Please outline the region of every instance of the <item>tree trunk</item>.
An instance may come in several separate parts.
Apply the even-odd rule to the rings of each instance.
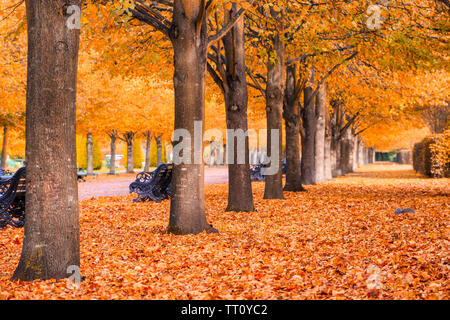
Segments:
[[[6,170],[6,166],[7,150],[8,132],[8,127],[6,126],[4,126],[3,131],[3,140],[2,147],[1,158],[0,169],[5,170]]]
[[[135,134],[132,132],[128,132],[124,135],[124,139],[127,145],[127,157],[126,172],[129,173],[134,173],[133,158],[133,150],[134,138]]]
[[[278,166],[276,174],[270,174],[265,176],[265,186],[264,199],[284,199],[283,191],[282,178],[282,123],[283,99],[285,87],[285,75],[286,71],[285,62],[285,55],[284,46],[278,35],[273,39],[273,44],[276,55],[276,61],[271,63],[270,59],[271,55],[269,55],[266,94],[267,134],[267,143],[268,157],[274,158],[274,153],[278,153],[278,163],[269,163],[271,167]],[[272,146],[272,130],[278,130],[278,145]]]
[[[338,140],[333,137],[331,143],[331,149],[332,165],[334,169],[332,171],[332,176],[334,177],[338,177],[342,175],[342,160],[341,156],[342,152],[342,139]]]
[[[300,126],[299,103],[298,99],[297,86],[296,68],[295,63],[287,67],[286,78],[286,82],[285,99],[283,116],[285,121],[286,143],[286,183],[284,187],[284,191],[300,192],[305,190],[301,183],[300,154]]]
[[[326,88],[324,83],[319,90],[319,94],[317,95],[315,107],[316,107],[316,117],[315,146],[315,157],[314,161],[315,169],[315,183],[325,182],[325,123],[326,101]]]
[[[226,60],[226,79],[224,79],[224,87],[227,129],[236,132],[240,130],[246,134],[248,131],[247,112],[248,102],[248,94],[246,76],[245,51],[244,22],[242,18],[229,33],[223,38]],[[249,156],[249,142],[248,135],[246,135],[245,142],[245,146],[239,148],[237,137],[234,141],[234,150],[228,150],[233,152],[234,158],[231,164],[228,161],[228,202],[226,211],[243,212],[247,212],[254,211],[254,206],[250,173]],[[243,153],[244,163],[238,163],[238,155]],[[235,14],[236,8],[234,4],[232,10],[228,13],[231,15]]]
[[[86,147],[87,153],[86,151],[87,159],[87,170],[86,170],[88,175],[93,175],[94,171],[93,166],[93,138],[92,133],[88,133],[87,136],[86,143]]]
[[[302,135],[302,155],[301,168],[302,184],[307,185],[313,185],[315,182],[315,131],[316,125],[315,106],[314,99],[311,99],[313,92],[313,87],[306,87],[304,90],[304,101],[303,123],[303,127],[304,135]]]
[[[145,133],[146,141],[146,148],[145,161],[144,172],[149,172],[150,170],[151,152],[151,145],[152,135],[150,131],[149,131]]]
[[[352,134],[353,148],[353,161],[352,172],[356,170],[358,168],[359,164],[359,138],[356,136]]]
[[[117,173],[115,172],[116,166],[116,144],[117,134],[114,129],[113,131],[110,135],[109,133],[110,139],[110,157],[111,155],[110,164],[110,175],[114,175]]]
[[[161,136],[159,136],[155,138],[157,147],[157,166],[161,165],[162,163],[162,145]]]
[[[174,50],[174,70],[175,112],[175,130],[187,130],[192,138],[194,147],[184,148],[182,156],[190,160],[179,163],[177,156],[174,151],[174,166],[172,180],[172,193],[168,232],[176,234],[197,234],[204,231],[211,232],[218,232],[207,222],[205,208],[203,148],[204,115],[205,107],[205,88],[207,41],[207,30],[205,17],[201,22],[200,31],[196,29],[199,12],[199,6],[195,6],[187,1],[176,0],[174,3],[173,24],[171,31],[171,38]],[[200,130],[201,137],[195,137],[194,133],[196,125],[201,124]],[[185,141],[174,141],[174,150],[179,143]],[[184,4],[189,7],[185,9]]]
[[[21,257],[12,279],[28,281],[39,279],[45,280],[66,278],[71,276],[70,270],[76,270],[80,265],[80,232],[79,227],[76,156],[76,86],[79,39],[79,30],[67,28],[66,23],[68,17],[65,13],[67,0],[26,0],[26,13],[28,29],[28,62],[26,116],[26,188],[27,192],[25,210],[26,219]],[[81,6],[81,1],[72,0],[72,4]]]
[[[327,181],[332,180],[332,151],[331,147],[332,141],[332,133],[330,120],[330,114],[328,110],[328,108],[326,108],[325,113],[325,137],[324,158],[324,166],[325,180]]]
[[[340,164],[342,175],[346,175],[348,173],[352,172],[353,166],[353,144],[351,140],[351,130],[347,130],[345,134],[344,135],[343,139],[341,139],[341,145]]]
[[[355,153],[356,149],[356,140],[354,135],[353,134],[351,129],[347,130],[351,133],[349,133],[350,149],[350,157],[348,167],[348,172],[350,173],[354,172],[355,168],[355,161],[356,157]]]

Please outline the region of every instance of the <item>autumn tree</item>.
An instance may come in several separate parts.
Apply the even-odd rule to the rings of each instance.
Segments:
[[[148,24],[169,38],[173,46],[175,106],[175,130],[179,129],[186,130],[194,138],[194,123],[202,123],[202,132],[204,128],[205,85],[207,54],[208,47],[225,36],[245,12],[244,8],[240,9],[222,28],[212,35],[208,34],[207,16],[214,10],[214,1],[200,1],[176,0],[172,1],[136,1],[128,9],[132,17]],[[204,197],[204,165],[202,160],[203,141],[200,142],[200,151],[195,148],[185,148],[183,158],[189,159],[188,163],[175,163],[172,180],[173,194],[171,201],[169,232],[177,234],[196,234],[203,231],[212,232],[216,231],[206,220]],[[186,141],[175,141],[175,145]]]
[[[79,32],[76,28],[68,28],[67,22],[70,14],[66,1],[33,0],[26,2],[26,10],[28,33],[28,65],[26,127],[27,194],[25,212],[26,216],[25,233],[21,256],[18,266],[13,275],[13,279],[27,280],[42,279],[58,279],[68,277],[68,266],[80,266],[78,202],[76,167],[75,117],[76,85]],[[71,4],[79,7],[82,2],[73,0]],[[50,136],[48,132],[55,132]]]
[[[233,132],[239,132],[248,133],[248,128],[247,117],[248,95],[246,75],[245,48],[244,20],[240,19],[231,30],[223,38],[216,46],[212,46],[212,51],[208,56],[214,65],[208,64],[208,70],[216,84],[220,87],[225,99],[225,104],[227,128]],[[228,160],[228,200],[227,211],[231,211],[246,212],[254,210],[252,189],[251,185],[249,165],[249,142],[247,134],[243,147],[237,137],[227,137],[228,146],[232,145],[234,150],[228,150],[228,155],[234,157]],[[230,8],[224,10],[224,21],[227,22],[238,12],[238,7],[236,3],[230,4]],[[215,17],[215,22],[218,27],[219,25],[217,11]],[[244,159],[240,160],[238,155],[244,153]],[[240,161],[244,160],[242,164],[237,162]]]

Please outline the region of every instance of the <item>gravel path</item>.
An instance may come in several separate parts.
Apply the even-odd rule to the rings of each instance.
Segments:
[[[135,180],[136,174],[132,175],[128,174],[122,174],[116,177],[113,177],[105,175],[100,175],[96,178],[90,178],[86,182],[82,182],[78,184],[79,200],[83,200],[105,196],[120,196],[129,194],[129,184]],[[205,184],[223,184],[228,182],[228,171],[226,167],[221,167],[217,168],[205,168]]]

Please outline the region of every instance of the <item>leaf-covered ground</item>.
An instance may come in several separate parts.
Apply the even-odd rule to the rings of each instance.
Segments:
[[[227,185],[206,186],[208,220],[221,232],[215,235],[177,236],[166,234],[169,203],[132,203],[133,196],[84,201],[80,204],[82,273],[86,278],[79,289],[68,289],[66,280],[25,283],[9,281],[20,255],[23,230],[8,229],[0,231],[0,299],[254,299],[448,299],[450,295],[449,268],[449,251],[450,179],[424,179],[410,171],[410,166],[386,165],[367,166],[355,173],[331,182],[310,187],[307,193],[285,193],[286,201],[262,200],[264,185],[259,183],[254,184],[257,213],[226,213]],[[416,214],[394,214],[395,208],[415,208]]]

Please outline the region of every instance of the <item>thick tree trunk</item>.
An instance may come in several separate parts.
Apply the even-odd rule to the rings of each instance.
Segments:
[[[192,148],[184,148],[182,158],[190,161],[178,161],[178,155],[174,154],[174,165],[172,181],[172,189],[173,195],[171,199],[170,215],[168,231],[175,234],[197,234],[204,231],[211,232],[218,232],[207,222],[205,208],[203,148],[204,115],[205,107],[205,88],[207,41],[207,35],[206,18],[201,21],[202,25],[199,33],[196,27],[199,13],[198,7],[187,1],[174,0],[173,26],[171,30],[171,38],[174,50],[174,65],[175,117],[175,130],[187,130],[191,136]],[[198,130],[202,137],[194,137],[196,123],[202,125]],[[174,151],[178,144],[187,141],[174,141]],[[183,3],[191,7],[185,9]]]
[[[326,181],[325,176],[325,123],[326,101],[326,89],[325,85],[322,85],[316,99],[316,120],[315,143],[315,157],[314,161],[315,169],[315,182],[318,183]]]
[[[145,163],[144,170],[145,172],[149,172],[150,170],[151,152],[151,145],[152,135],[150,131],[149,131],[145,133],[146,141],[146,146]]]
[[[157,147],[157,166],[158,166],[162,164],[162,145],[161,136],[159,136],[155,138],[156,143]]]
[[[110,157],[111,155],[110,164],[110,175],[114,175],[117,173],[115,172],[116,166],[116,144],[117,134],[114,132],[109,135],[110,137]]]
[[[88,175],[93,175],[94,171],[93,166],[93,137],[92,133],[88,133],[87,135],[86,142],[86,147],[87,153],[86,151],[87,161],[87,170],[86,170]]]
[[[285,99],[283,115],[285,121],[286,143],[286,183],[284,187],[284,191],[300,192],[305,190],[301,183],[300,152],[300,125],[299,104],[297,91],[300,88],[297,88],[296,69],[295,63],[287,67],[286,78],[286,82]]]
[[[315,107],[314,99],[311,99],[313,92],[313,87],[306,87],[304,90],[304,110],[302,120],[303,118],[303,129],[304,133],[302,136],[302,155],[301,168],[302,184],[307,185],[313,185],[315,182],[315,133],[316,124]]]
[[[26,171],[27,191],[25,211],[26,220],[21,258],[12,278],[27,281],[38,279],[58,279],[70,277],[73,271],[80,267],[80,239],[76,166],[76,88],[79,30],[67,28],[66,23],[68,17],[65,13],[67,8],[66,0],[26,0],[26,9],[28,36],[28,63],[26,117]],[[71,4],[81,6],[81,1],[72,0]]]
[[[4,126],[3,129],[3,136],[2,149],[1,156],[0,169],[5,170],[6,168],[7,149],[8,135],[8,126]]]
[[[283,101],[285,86],[285,72],[286,74],[284,46],[278,35],[273,39],[273,44],[276,55],[276,62],[270,61],[272,55],[269,55],[266,94],[267,134],[267,143],[268,157],[274,158],[274,153],[278,153],[278,163],[270,163],[269,165],[273,167],[278,165],[278,169],[275,174],[270,174],[265,176],[265,186],[264,199],[284,199],[283,191],[282,178],[282,123]],[[278,145],[272,145],[272,130],[278,131]]]
[[[248,132],[247,112],[248,102],[248,96],[246,76],[245,51],[244,22],[242,18],[229,33],[223,38],[226,60],[226,77],[224,85],[227,130]],[[233,151],[234,157],[232,164],[228,163],[228,203],[226,211],[245,212],[254,211],[254,206],[250,173],[249,156],[249,143],[248,136],[245,137],[245,145],[243,149],[238,146],[238,139],[234,139],[234,150],[229,151]],[[245,163],[238,163],[238,153],[243,153]],[[234,14],[236,10],[236,5],[233,5],[233,9],[230,14]]]

